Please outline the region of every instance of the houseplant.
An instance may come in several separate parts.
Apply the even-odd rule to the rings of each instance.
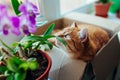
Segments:
[[[120,8],[118,11],[117,9],[116,15],[119,19],[120,17]]]
[[[108,16],[108,12],[111,4],[111,1],[109,0],[99,0],[95,2],[94,6],[95,10],[95,14],[96,16],[107,17]]]
[[[109,12],[113,14],[116,14],[116,17],[120,18],[120,0],[112,0],[112,6],[111,4]]]
[[[38,80],[46,80],[48,75],[49,70],[51,66],[51,62],[50,58],[45,52],[40,50],[42,47],[43,46],[48,46],[48,48],[52,49],[53,46],[52,45],[48,40],[50,38],[56,37],[56,38],[64,44],[65,44],[64,40],[51,34],[52,31],[55,25],[53,24],[51,24],[49,28],[45,31],[43,35],[33,35],[32,32],[33,34],[36,30],[36,19],[35,21],[36,16],[38,13],[37,7],[31,3],[27,0],[26,1],[25,3],[20,3],[16,0],[11,0],[14,1],[12,4],[18,4],[16,8],[15,9],[16,11],[19,7],[19,11],[17,13],[18,16],[12,16],[8,15],[7,10],[5,5],[0,4],[0,32],[1,32],[5,35],[9,35],[10,32],[18,36],[22,33],[26,34],[25,35],[25,36],[21,41],[13,43],[13,47],[10,47],[6,44],[0,38],[0,41],[3,45],[5,47],[0,47],[0,80]]]

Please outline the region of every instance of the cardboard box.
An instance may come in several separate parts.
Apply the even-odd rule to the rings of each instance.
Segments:
[[[74,22],[78,23],[76,24],[84,23],[89,24],[96,25],[105,29],[110,33],[111,37],[111,38],[107,44],[98,52],[95,58],[92,63],[94,72],[95,72],[96,78],[98,80],[106,80],[109,74],[114,68],[117,65],[120,58],[120,48],[118,39],[117,34],[117,33],[120,29],[120,24],[113,22],[109,20],[98,17],[83,14],[73,13],[68,15],[62,18],[52,21],[38,28],[36,33],[34,34],[42,34],[47,28],[51,23],[55,23],[55,28],[59,28],[59,29],[70,25]],[[81,60],[74,60],[68,57],[64,51],[65,50],[60,49],[56,47],[55,46],[52,50],[48,51],[48,52],[52,59],[52,63],[53,62],[51,70],[49,76],[52,80],[81,80],[86,67],[87,63],[86,63]]]

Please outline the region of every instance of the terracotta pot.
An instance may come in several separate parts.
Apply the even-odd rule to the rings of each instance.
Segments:
[[[108,17],[108,11],[110,7],[111,3],[107,3],[103,4],[104,3],[95,2],[94,6],[95,8],[95,15],[98,16],[104,17]]]
[[[48,77],[49,73],[52,63],[50,56],[45,52],[40,50],[38,50],[40,54],[41,54],[47,59],[48,63],[48,65],[46,69],[43,74],[39,76],[36,80],[48,80]],[[6,80],[7,76],[3,75],[0,75],[0,80]]]
[[[40,53],[45,56],[48,61],[48,66],[44,73],[35,80],[47,80],[48,78],[49,73],[52,63],[50,56],[45,52],[44,52],[40,50]]]
[[[119,9],[116,13],[117,18],[120,18],[120,11]]]

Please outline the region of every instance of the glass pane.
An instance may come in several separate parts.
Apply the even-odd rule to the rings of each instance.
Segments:
[[[67,12],[71,11],[78,8],[91,2],[96,1],[94,0],[60,0],[60,8],[61,12],[60,10],[61,14],[63,14]]]

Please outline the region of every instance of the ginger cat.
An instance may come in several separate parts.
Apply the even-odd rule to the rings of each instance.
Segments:
[[[97,52],[99,50],[108,42],[109,38],[109,34],[103,29],[99,27],[91,25],[86,24],[82,24],[78,25],[75,22],[71,27],[67,27],[60,31],[54,34],[60,37],[64,38],[64,39],[66,42],[67,43],[66,48],[68,52],[71,57],[76,59],[80,59],[84,61],[89,61],[93,59]],[[58,45],[57,43],[56,45]]]

